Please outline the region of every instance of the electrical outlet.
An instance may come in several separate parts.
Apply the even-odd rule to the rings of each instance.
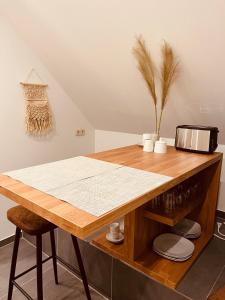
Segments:
[[[77,129],[76,132],[76,136],[84,136],[85,134],[85,129]]]

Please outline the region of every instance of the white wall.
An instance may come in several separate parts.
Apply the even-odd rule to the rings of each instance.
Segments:
[[[0,153],[0,172],[61,159],[94,151],[94,130],[87,120],[81,113],[76,106],[74,101],[72,101],[36,56],[19,37],[7,20],[0,16],[0,39],[1,43],[0,52],[0,80],[1,84],[0,93],[0,134],[1,138]],[[25,133],[24,110],[24,103],[22,91],[19,82],[25,79],[31,68],[35,68],[43,80],[49,85],[48,92],[51,107],[54,115],[56,130],[50,137],[44,138],[34,138],[29,136]],[[14,231],[14,227],[10,225],[6,218],[6,210],[13,204],[7,199],[0,197],[0,240],[10,236]],[[86,128],[86,136],[82,137],[76,137],[75,132],[76,128]]]
[[[162,136],[172,137],[176,124],[201,124],[214,125],[220,128],[220,143],[225,144],[225,54],[225,0],[115,0],[111,1],[101,0],[47,0],[43,1],[31,0],[2,0],[2,10],[12,21],[16,29],[40,56],[45,64],[75,101],[96,129],[136,133],[153,131],[154,122],[153,109],[149,94],[136,66],[131,50],[137,35],[142,33],[152,51],[152,56],[159,66],[160,60],[160,47],[165,39],[172,45],[180,61],[180,75],[170,94],[169,104],[166,109],[162,126]]]
[[[122,147],[139,143],[141,142],[141,135],[136,134],[132,134],[120,132],[107,131],[101,130],[95,130],[95,152],[98,152],[115,148]]]
[[[116,132],[99,130],[95,130],[95,152],[98,152],[115,148],[131,145],[136,144],[141,142],[142,136],[140,135],[123,133],[121,132]],[[223,154],[223,164],[221,177],[220,192],[218,205],[217,209],[225,212],[225,145],[219,145],[217,149],[217,151],[222,152]],[[167,141],[168,145],[174,145],[174,139],[172,139],[166,138],[168,139],[164,139]]]

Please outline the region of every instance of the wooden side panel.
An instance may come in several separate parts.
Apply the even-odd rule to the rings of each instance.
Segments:
[[[204,231],[208,233],[210,236],[213,235],[214,230],[215,218],[219,189],[220,181],[220,177],[222,164],[222,160],[218,162],[217,162],[208,168],[207,171],[208,172],[205,184],[206,191],[205,200],[202,206],[201,210],[197,219],[198,221],[202,226]]]

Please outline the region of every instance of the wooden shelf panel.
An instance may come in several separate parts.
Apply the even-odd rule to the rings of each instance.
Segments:
[[[144,217],[148,218],[155,221],[171,226],[173,226],[180,222],[183,219],[202,203],[202,202],[201,198],[200,200],[192,199],[184,206],[180,207],[178,207],[173,211],[169,212],[165,211],[165,209],[163,206],[152,209],[153,208],[146,208],[144,211]]]
[[[124,242],[120,244],[114,244],[110,242],[106,239],[106,232],[102,233],[96,238],[92,241],[92,244],[98,248],[102,250],[108,254],[119,259],[124,260],[124,259],[126,256],[126,249],[125,242]]]
[[[116,258],[125,262],[133,267],[138,270],[153,278],[167,286],[171,288],[175,288],[184,276],[188,270],[192,265],[211,238],[212,237],[205,233],[202,233],[201,237],[197,240],[193,241],[195,245],[195,250],[191,258],[184,262],[176,262],[165,259],[154,253],[151,248],[147,251],[136,260],[132,260],[127,258],[126,251],[126,244],[115,245],[107,241],[105,237],[105,232],[95,239],[92,243],[95,246],[110,255]]]

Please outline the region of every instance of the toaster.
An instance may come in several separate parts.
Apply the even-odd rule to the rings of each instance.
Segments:
[[[188,125],[181,125],[176,127],[176,132],[175,145],[176,149],[186,151],[201,153],[211,153],[215,151],[218,145],[217,143],[218,133],[219,131],[217,127],[202,126]]]

